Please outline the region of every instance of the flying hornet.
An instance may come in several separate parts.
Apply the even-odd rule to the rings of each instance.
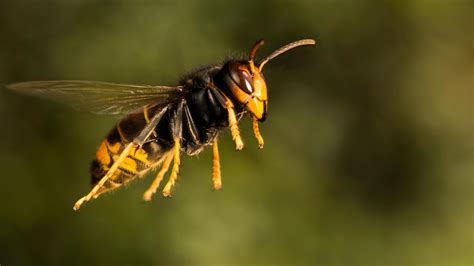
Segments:
[[[91,81],[62,80],[54,81],[35,81],[12,84],[7,87],[17,92],[51,99],[71,106],[80,110],[85,110],[99,114],[126,114],[101,143],[91,164],[92,189],[72,206],[75,211],[79,210],[83,204],[98,197],[104,193],[118,188],[156,168],[161,167],[151,185],[142,196],[145,201],[150,201],[158,189],[163,178],[171,166],[171,173],[162,191],[163,197],[170,197],[178,177],[181,151],[191,156],[199,154],[206,146],[212,146],[213,154],[213,165],[212,176],[213,188],[219,190],[222,186],[219,154],[217,141],[219,132],[229,127],[237,150],[241,150],[244,146],[239,130],[238,123],[245,113],[249,114],[253,121],[253,131],[260,148],[265,144],[259,130],[259,123],[266,119],[268,107],[267,87],[262,71],[265,64],[282,53],[299,46],[314,45],[315,41],[311,39],[303,39],[288,44],[276,50],[256,64],[254,59],[258,49],[264,44],[263,40],[257,41],[250,51],[248,59],[231,59],[222,64],[205,66],[183,77],[176,86],[130,85]]]

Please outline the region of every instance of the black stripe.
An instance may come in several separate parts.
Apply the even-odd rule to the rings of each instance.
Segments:
[[[137,169],[139,165],[143,168],[147,168],[150,164],[147,163],[135,157],[133,157],[130,155],[128,155],[127,158],[129,158],[133,160],[134,160],[137,165]],[[144,169],[138,169],[139,171]]]
[[[110,144],[118,142],[121,142],[121,140],[120,136],[116,127],[114,127],[107,137],[107,140]]]
[[[125,173],[129,175],[134,176],[138,174],[138,172],[123,168],[124,167],[119,166],[118,168],[121,172],[122,170],[122,173]]]

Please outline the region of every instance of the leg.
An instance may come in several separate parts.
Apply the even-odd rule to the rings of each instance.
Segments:
[[[232,137],[236,145],[236,149],[238,150],[242,150],[244,146],[243,142],[240,135],[239,129],[237,123],[236,115],[234,109],[229,107],[228,109],[227,107],[228,113],[229,126],[231,131]]]
[[[213,94],[215,98],[221,105],[227,109],[228,113],[228,118],[229,126],[231,131],[232,137],[236,145],[236,149],[238,150],[242,150],[244,146],[243,142],[241,138],[238,126],[237,121],[236,115],[234,110],[234,106],[231,100],[221,92],[221,90],[213,84],[212,83],[208,85],[212,88],[211,93]]]
[[[163,163],[161,170],[159,171],[151,185],[143,195],[143,199],[146,201],[150,201],[152,197],[152,196],[156,191],[160,184],[164,176],[168,170],[170,165],[173,158],[173,153],[168,153],[164,162]]]
[[[174,147],[174,155],[173,153],[174,159],[173,166],[171,174],[169,179],[162,192],[163,196],[166,197],[170,197],[171,195],[171,191],[175,184],[177,179],[178,171],[179,173],[180,157],[180,139],[176,137]]]
[[[262,149],[264,145],[264,141],[263,138],[260,133],[258,124],[258,120],[255,118],[253,118],[253,128],[254,134],[258,141],[259,147],[261,149]]]
[[[128,143],[121,153],[118,159],[114,162],[112,166],[102,178],[87,195],[79,199],[74,205],[73,210],[78,211],[83,203],[90,201],[93,198],[97,198],[98,194],[97,193],[104,185],[110,177],[112,177],[120,165],[129,154],[133,147],[137,148],[142,146],[147,140],[154,130],[161,118],[168,108],[166,105],[161,111],[154,115],[152,119],[140,133],[132,142]]]
[[[218,147],[217,140],[216,140],[213,145],[213,165],[212,176],[213,186],[215,190],[217,190],[221,189],[222,185],[221,177],[220,162]]]
[[[198,130],[193,118],[192,119],[191,113],[188,106],[184,104],[183,111],[183,127],[185,127],[187,132],[189,133],[188,140],[189,141],[200,144],[200,138]]]
[[[137,145],[133,143],[129,143],[122,152],[117,160],[108,171],[104,177],[100,180],[88,194],[77,201],[74,206],[73,209],[75,211],[79,210],[81,206],[84,202],[88,202],[91,198],[96,197],[96,194],[99,190],[105,183],[115,172],[126,157],[128,156],[133,145]]]

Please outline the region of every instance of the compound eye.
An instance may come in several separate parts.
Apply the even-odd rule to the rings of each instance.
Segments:
[[[248,94],[252,94],[253,92],[253,87],[252,85],[253,79],[246,66],[241,64],[232,64],[230,69],[232,79],[239,87],[243,91]]]

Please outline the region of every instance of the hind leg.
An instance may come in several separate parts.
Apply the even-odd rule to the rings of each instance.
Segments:
[[[164,176],[168,170],[170,165],[173,158],[173,153],[167,153],[169,154],[165,155],[166,157],[160,170],[156,176],[156,177],[149,188],[146,191],[143,196],[143,200],[147,201],[151,201],[152,196],[156,191],[160,184]]]
[[[87,195],[79,199],[74,205],[73,210],[78,211],[83,203],[90,201],[92,198],[96,198],[100,189],[103,188],[104,184],[112,177],[117,170],[120,165],[130,153],[133,148],[137,149],[143,145],[147,141],[154,130],[156,126],[165,112],[169,108],[165,106],[161,111],[154,115],[150,122],[146,126],[138,135],[132,142],[128,143],[121,153],[118,159],[116,160],[108,171]]]
[[[172,188],[174,187],[176,182],[179,170],[180,160],[180,139],[176,137],[173,150],[173,156],[174,158],[172,171],[168,181],[163,190],[162,193],[164,197],[170,197]]]
[[[132,142],[127,145],[118,158],[104,176],[94,187],[87,195],[79,199],[74,205],[73,210],[75,211],[79,210],[82,204],[89,201],[93,198],[97,197],[98,193],[98,191],[102,188],[109,178],[113,175],[125,158],[129,155],[130,151],[135,144]]]
[[[220,160],[218,148],[217,140],[216,140],[213,145],[213,165],[212,174],[213,188],[216,190],[218,190],[222,188],[221,172],[220,167]]]

